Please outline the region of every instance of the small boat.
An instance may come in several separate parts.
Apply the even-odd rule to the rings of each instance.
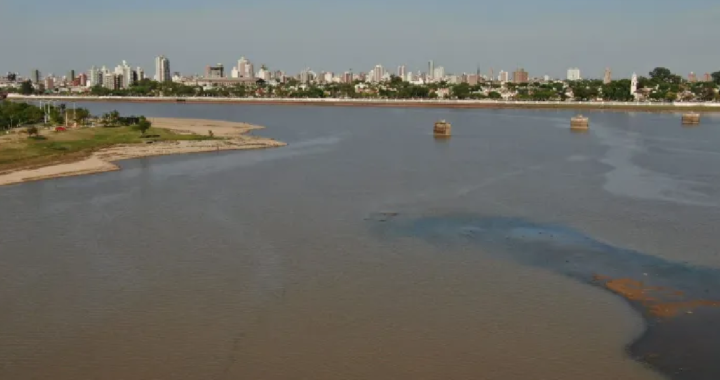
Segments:
[[[435,137],[449,137],[451,134],[451,125],[450,123],[445,121],[446,120],[441,120],[437,122],[434,125],[433,134],[434,132]]]
[[[571,129],[574,130],[587,130],[589,127],[589,118],[585,117],[582,115],[577,115],[571,119]]]
[[[700,124],[700,113],[691,112],[690,113],[686,113],[682,115],[682,124],[685,125],[695,125]]]

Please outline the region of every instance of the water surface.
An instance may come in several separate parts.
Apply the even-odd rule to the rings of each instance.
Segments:
[[[86,105],[95,113],[117,109],[122,113],[245,121],[269,127],[256,133],[290,143],[282,149],[151,158],[123,162],[121,172],[0,187],[0,378],[17,379],[368,379],[372,378],[425,379],[658,379],[665,375],[680,379],[715,370],[701,346],[691,361],[697,371],[679,370],[686,363],[672,350],[633,359],[633,353],[650,351],[657,342],[643,332],[655,319],[641,307],[611,293],[595,275],[644,281],[693,294],[704,290],[694,275],[670,275],[652,268],[688,269],[689,273],[714,273],[720,266],[716,228],[720,218],[719,119],[709,115],[698,128],[681,128],[678,115],[591,112],[591,133],[579,134],[568,131],[570,112],[544,111],[341,108],[225,105],[91,103]],[[660,320],[671,326],[716,320],[711,306]],[[431,135],[432,122],[443,118],[453,123],[453,138],[437,142]],[[716,280],[708,280],[708,300],[717,296]],[[686,328],[665,329],[665,340]]]

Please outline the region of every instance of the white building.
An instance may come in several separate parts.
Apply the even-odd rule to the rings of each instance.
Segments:
[[[507,72],[503,70],[502,69],[499,73],[498,77],[498,81],[502,83],[505,83],[509,82],[509,72]]]
[[[168,82],[172,80],[170,72],[170,64],[169,59],[161,55],[161,56],[157,57],[155,61],[155,67],[156,71],[154,79],[160,82]]]
[[[102,73],[94,66],[92,66],[88,74],[87,88],[88,87],[92,87],[98,85],[102,85]]]
[[[126,61],[123,60],[122,64],[117,66],[115,69],[115,74],[122,77],[122,81],[120,84],[120,88],[128,88],[134,83],[133,78],[134,76],[132,67],[129,66]]]
[[[248,62],[246,66],[246,71],[244,77],[251,78],[255,78],[255,76],[254,65],[250,62]]]
[[[638,81],[638,78],[636,74],[637,73],[633,73],[631,80],[631,84],[630,93],[637,101],[638,94],[637,96]]]
[[[384,68],[380,65],[376,65],[374,69],[371,71],[373,75],[370,75],[372,83],[373,82],[380,82],[384,76],[385,72]]]
[[[247,77],[248,71],[248,66],[250,62],[244,57],[241,57],[238,61],[237,69],[238,73],[238,77]]]
[[[103,74],[103,78],[102,82],[103,86],[104,87],[108,89],[113,90],[119,89],[116,87],[117,81],[117,75],[114,73],[108,71],[104,71]]]
[[[141,67],[137,67],[136,69],[137,79],[139,81],[141,81],[145,79],[145,75],[144,71]]]
[[[445,77],[445,71],[444,67],[440,66],[434,68],[434,71],[432,75],[433,80],[438,80],[436,81],[443,80]]]
[[[580,69],[578,68],[571,68],[567,70],[567,80],[572,81],[581,80],[582,78],[581,79]]]
[[[240,74],[239,69],[237,67],[233,67],[231,71],[231,78],[239,78]]]
[[[407,75],[406,70],[406,66],[404,65],[402,65],[398,67],[397,76],[404,80],[406,80],[405,79]]]
[[[308,68],[306,68],[306,69],[300,72],[300,83],[304,84],[309,83],[309,82],[311,79],[310,69]]]

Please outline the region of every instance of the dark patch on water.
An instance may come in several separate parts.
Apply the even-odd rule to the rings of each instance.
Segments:
[[[653,367],[677,380],[697,380],[720,379],[720,274],[720,270],[670,261],[636,251],[611,245],[564,226],[539,224],[516,218],[482,217],[470,215],[451,215],[439,217],[408,217],[395,214],[390,218],[367,218],[385,223],[373,226],[383,237],[412,236],[445,247],[457,244],[476,244],[484,247],[483,252],[493,252],[523,264],[542,268],[609,291],[624,298],[644,317],[648,328],[639,339],[628,346],[629,354],[634,358]]]

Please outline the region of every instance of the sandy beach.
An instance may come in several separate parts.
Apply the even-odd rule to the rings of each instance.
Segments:
[[[150,118],[153,127],[171,130],[177,133],[205,135],[212,131],[215,136],[225,138],[221,140],[175,141],[165,141],[146,144],[119,145],[99,150],[93,153],[88,157],[74,162],[57,164],[38,168],[19,169],[0,174],[0,186],[38,180],[81,175],[113,171],[121,169],[113,162],[128,159],[164,155],[194,153],[230,150],[258,149],[280,147],[287,144],[270,139],[248,135],[250,131],[264,128],[259,126],[243,123],[213,120],[169,118]]]

